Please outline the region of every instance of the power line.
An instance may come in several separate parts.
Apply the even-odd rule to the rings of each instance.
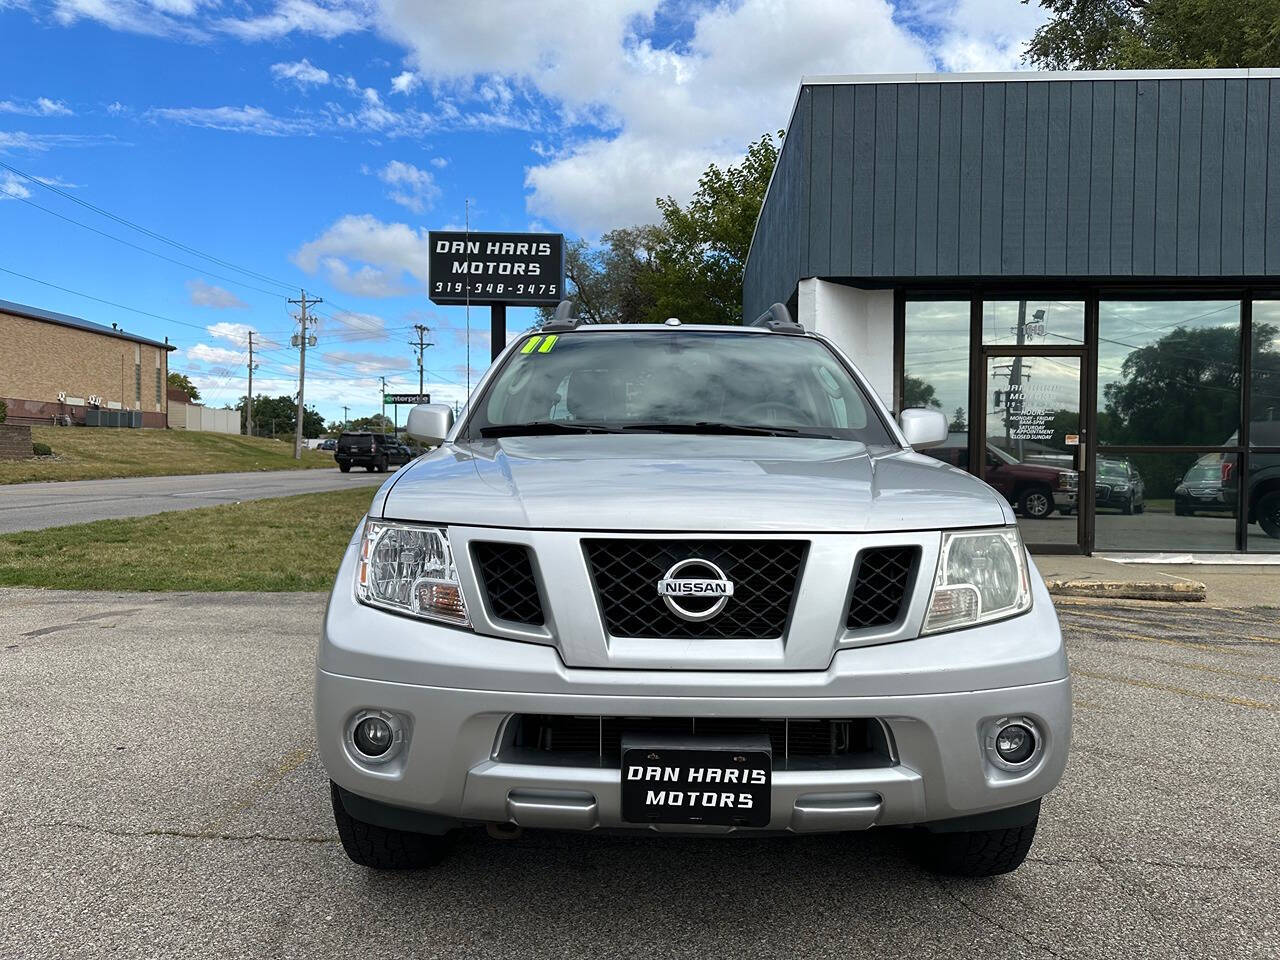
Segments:
[[[27,198],[10,194],[9,199],[15,199],[55,217],[131,248],[193,271],[276,298],[280,296],[279,292],[267,290],[242,281],[213,272],[201,267],[172,258],[134,243],[62,214],[34,202]]]
[[[189,323],[88,294],[0,266],[0,271],[32,282],[100,303],[165,322],[200,330],[207,333],[207,326]]]
[[[168,244],[189,253],[251,277],[292,290],[294,285],[217,257],[140,225],[59,188],[19,169],[0,159],[0,167],[20,176],[32,183],[105,217],[161,242]]]

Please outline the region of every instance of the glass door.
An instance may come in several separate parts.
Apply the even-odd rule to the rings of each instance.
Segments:
[[[1087,443],[1083,430],[1085,350],[1059,347],[983,347],[980,367],[982,408],[973,420],[979,427],[973,441],[981,451],[978,474],[1006,497],[1015,510],[1024,542],[1035,551],[1068,553],[1083,552],[1085,543],[1080,498]]]

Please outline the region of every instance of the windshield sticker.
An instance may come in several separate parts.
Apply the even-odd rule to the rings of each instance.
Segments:
[[[540,335],[535,336],[529,339],[520,350],[521,354],[542,353],[547,353],[553,348],[557,340],[557,336],[553,334],[544,336]]]
[[[545,337],[541,345],[538,350],[539,353],[548,353],[553,347],[557,340],[557,335],[553,334]]]
[[[529,354],[537,347],[542,338],[541,336],[534,336],[522,347],[520,352],[524,354]]]

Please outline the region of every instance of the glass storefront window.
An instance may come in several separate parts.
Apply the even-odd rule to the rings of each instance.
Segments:
[[[1240,413],[1240,366],[1239,362],[1240,302],[1235,300],[1139,301],[1102,301],[1099,306],[1097,417],[1099,443],[1114,445],[1224,445],[1238,432]]]
[[[1192,452],[1172,454],[1118,453],[1099,451],[1096,460],[1095,491],[1095,546],[1096,550],[1216,552],[1236,550],[1236,495],[1232,475],[1233,455],[1216,452]]]
[[[969,413],[969,300],[959,301],[908,301],[905,306],[904,367],[902,394],[902,408],[935,408],[948,417],[953,435],[967,433]]]
[[[1250,415],[1250,445],[1256,447],[1280,447],[1280,300],[1259,300],[1253,302]]]
[[[983,343],[990,345],[1065,346],[1082,344],[1084,335],[1084,303],[1079,301],[1023,299],[1019,300],[985,300],[983,306]]]

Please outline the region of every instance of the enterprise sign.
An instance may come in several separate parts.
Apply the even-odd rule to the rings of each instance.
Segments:
[[[429,236],[429,256],[430,300],[437,305],[475,304],[554,305],[564,298],[564,237],[560,234],[522,233],[491,233],[430,231]]]

